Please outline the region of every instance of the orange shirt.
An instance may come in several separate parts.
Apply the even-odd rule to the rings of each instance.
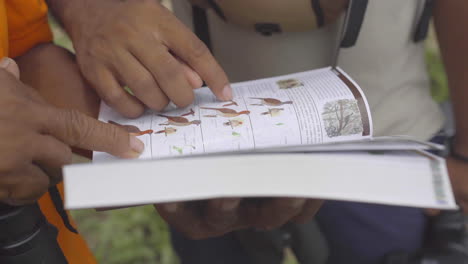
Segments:
[[[14,58],[21,55],[34,46],[40,43],[49,42],[52,40],[52,35],[49,28],[47,18],[47,7],[42,0],[6,0],[0,0],[0,57],[10,56]]]
[[[14,58],[23,54],[38,44],[52,42],[52,36],[47,19],[47,7],[43,0],[0,0],[0,59],[7,56]],[[59,185],[51,188],[48,193],[39,200],[40,207],[49,222],[59,229],[58,241],[63,252],[70,264],[95,264],[96,262],[93,256],[82,237],[76,232],[75,225],[68,213],[63,209],[63,187],[61,183]]]

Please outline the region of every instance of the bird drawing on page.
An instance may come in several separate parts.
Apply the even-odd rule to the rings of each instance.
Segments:
[[[183,116],[194,115],[194,112],[192,108],[189,112],[180,116],[170,116],[162,114],[158,114],[158,116],[162,117],[167,118],[167,123],[159,124],[159,125],[163,126],[167,126],[171,125],[176,126],[183,126],[198,125],[202,124],[200,120],[196,120],[190,121],[186,118]]]
[[[242,126],[244,122],[243,121],[243,120],[236,119],[232,119],[227,122],[223,123],[224,126],[229,126],[234,129],[236,127]]]
[[[177,131],[177,129],[172,127],[167,127],[163,130],[161,130],[154,133],[155,134],[165,134],[165,136],[167,136],[171,134],[175,134]]]
[[[252,104],[250,105],[257,106],[281,106],[287,104],[293,104],[293,102],[291,101],[287,101],[283,102],[277,99],[271,98],[263,98],[253,97],[249,99],[253,99],[260,100],[260,103],[256,104]]]
[[[230,103],[222,105],[224,106],[222,107],[227,107],[231,106],[235,105],[233,106],[238,106],[237,102],[233,101],[230,101]]]
[[[141,131],[137,126],[131,125],[126,125],[120,124],[114,121],[110,120],[108,120],[108,123],[111,124],[118,126],[124,129],[132,135],[135,136],[141,136],[147,134],[152,134],[153,132],[153,130],[149,130]]]
[[[281,113],[285,110],[282,108],[272,108],[268,109],[268,112],[266,112],[260,113],[263,115],[270,115],[272,117],[276,117],[281,115]]]
[[[234,117],[236,117],[242,115],[249,115],[250,113],[250,111],[241,111],[239,112],[235,110],[228,108],[219,108],[203,107],[199,107],[202,109],[208,110],[212,110],[216,111],[216,115],[208,115],[204,117],[215,117],[220,116],[229,118]]]
[[[188,116],[190,115],[193,116],[195,115],[195,113],[193,109],[190,109],[190,111],[186,113],[181,115],[181,116],[185,116],[183,117]]]

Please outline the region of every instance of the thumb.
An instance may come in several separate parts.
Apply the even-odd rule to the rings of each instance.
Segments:
[[[48,133],[70,146],[90,150],[106,152],[112,155],[122,158],[138,158],[144,150],[144,143],[118,126],[102,122],[88,116],[76,110],[65,110],[52,108],[46,123],[46,129]]]
[[[20,75],[19,67],[13,59],[6,57],[5,57],[0,60],[0,68],[2,68],[6,70],[8,72],[12,74],[18,79],[19,79]]]

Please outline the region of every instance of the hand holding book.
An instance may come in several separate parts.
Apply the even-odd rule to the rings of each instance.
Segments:
[[[294,198],[274,198],[252,199],[227,198],[202,201],[174,203],[159,205],[155,206],[161,216],[173,227],[187,236],[193,239],[199,239],[217,236],[236,230],[249,227],[252,227],[264,230],[276,228],[292,220],[303,223],[312,218],[319,209],[323,202],[321,200],[317,200]]]

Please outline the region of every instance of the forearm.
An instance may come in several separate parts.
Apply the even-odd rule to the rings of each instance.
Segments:
[[[455,117],[456,129],[455,148],[458,153],[468,156],[468,1],[464,0],[437,0],[435,11],[435,26],[442,55],[448,79]]]
[[[52,44],[43,44],[34,48],[22,56],[16,59],[20,69],[22,81],[37,90],[47,102],[57,107],[78,110],[92,117],[97,117],[99,106],[99,99],[95,92],[89,86],[81,75],[76,63],[73,55],[64,49]]]
[[[21,81],[36,89],[45,100],[50,104],[63,109],[74,109],[92,117],[97,117],[99,109],[100,100],[96,94],[81,75],[73,55],[66,50],[52,44],[43,44],[34,48],[16,60],[20,68],[21,76]],[[73,151],[82,156],[91,157],[91,153],[85,150],[74,148]]]

